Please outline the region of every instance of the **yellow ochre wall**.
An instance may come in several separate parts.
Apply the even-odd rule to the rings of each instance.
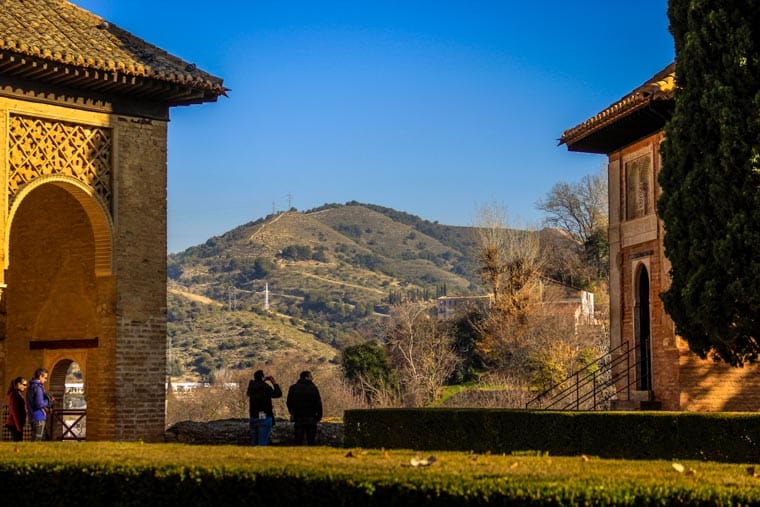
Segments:
[[[56,365],[76,361],[82,370],[87,404],[87,439],[162,441],[165,421],[166,241],[166,160],[167,120],[150,115],[111,113],[108,102],[87,109],[64,103],[49,103],[0,96],[0,189],[0,236],[1,291],[0,304],[0,375],[6,387],[15,376],[30,377],[36,368],[44,367],[53,372]],[[62,392],[63,385],[50,385],[50,390]],[[62,383],[61,375],[52,381]]]

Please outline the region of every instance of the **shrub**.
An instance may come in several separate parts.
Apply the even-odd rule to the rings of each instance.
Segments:
[[[751,413],[620,412],[564,412],[493,409],[379,409],[375,410],[348,410],[345,415],[345,442],[347,446],[449,450],[501,453],[524,451],[548,452],[553,455],[596,455],[607,458],[636,459],[696,459],[733,462],[757,462],[760,458],[760,415]]]

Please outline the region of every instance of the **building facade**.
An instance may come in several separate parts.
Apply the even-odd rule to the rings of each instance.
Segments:
[[[16,376],[28,377],[40,366],[51,371],[48,389],[62,400],[66,375],[72,362],[79,365],[87,408],[87,439],[157,441],[163,438],[165,418],[166,304],[166,214],[167,128],[171,106],[215,101],[225,90],[220,79],[210,75],[65,0],[4,1],[0,13],[0,189],[0,263],[0,376],[6,386]]]
[[[610,350],[618,354],[630,354],[630,361],[622,362],[620,368],[631,368],[617,384],[617,407],[622,408],[659,408],[667,410],[706,411],[752,411],[760,409],[760,375],[757,366],[734,368],[722,363],[701,359],[689,350],[687,343],[675,334],[675,325],[665,310],[659,295],[670,286],[670,266],[663,247],[664,227],[656,212],[656,203],[661,190],[657,182],[661,164],[659,147],[663,139],[663,127],[673,111],[676,82],[673,63],[620,100],[588,120],[564,132],[560,141],[571,151],[605,154],[608,158],[610,273]]]

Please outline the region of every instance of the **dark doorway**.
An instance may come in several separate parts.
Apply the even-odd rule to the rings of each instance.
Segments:
[[[648,272],[645,266],[641,266],[637,280],[637,285],[636,302],[634,311],[635,319],[635,337],[637,373],[637,390],[648,391],[652,390],[651,353],[651,342],[650,301],[650,286]]]

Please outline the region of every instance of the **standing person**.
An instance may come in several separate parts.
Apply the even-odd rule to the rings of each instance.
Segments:
[[[32,441],[41,441],[45,439],[45,432],[47,417],[50,410],[50,398],[44,390],[44,383],[48,378],[48,371],[44,368],[39,368],[35,371],[34,376],[29,383],[29,387],[27,393],[27,403],[32,431]]]
[[[302,371],[299,380],[289,388],[286,404],[294,422],[295,445],[302,445],[305,437],[308,445],[314,445],[316,439],[317,423],[321,420],[323,411],[321,397],[318,388],[313,382],[311,371]]]
[[[28,383],[23,377],[17,377],[11,383],[8,392],[7,404],[9,408],[8,416],[6,420],[5,425],[10,431],[13,441],[23,441],[23,429],[26,423],[27,415],[27,404],[24,392],[26,390]]]
[[[274,417],[272,403],[272,399],[282,397],[282,391],[273,376],[265,376],[263,370],[257,370],[254,374],[254,378],[249,383],[247,390],[247,395],[250,399],[249,413],[250,421],[251,445],[267,446],[274,421]]]

